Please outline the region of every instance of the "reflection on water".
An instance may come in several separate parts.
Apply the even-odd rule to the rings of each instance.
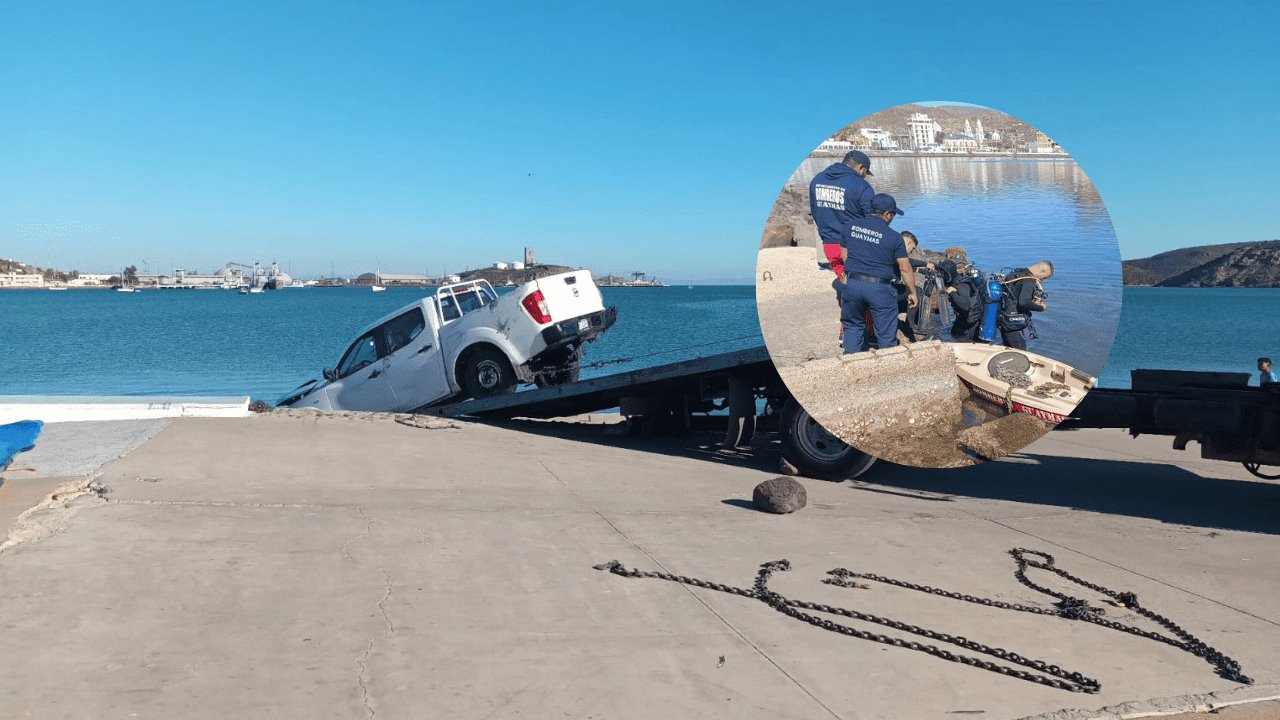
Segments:
[[[1049,310],[1034,317],[1040,338],[1029,343],[1029,349],[1068,363],[1096,376],[1102,371],[1119,321],[1122,299],[1120,253],[1111,220],[1093,184],[1070,157],[1031,159],[964,157],[876,157],[871,159],[874,176],[868,178],[876,192],[893,194],[906,215],[895,220],[893,228],[915,232],[924,247],[940,251],[949,246],[965,247],[971,259],[985,272],[1021,267],[1046,258],[1054,263],[1056,275],[1045,283]],[[797,169],[788,183],[805,188],[814,175],[840,159],[808,158]]]

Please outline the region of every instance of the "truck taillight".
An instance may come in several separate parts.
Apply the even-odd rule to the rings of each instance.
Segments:
[[[539,289],[522,299],[522,305],[534,320],[539,324],[551,323],[552,319],[549,313],[543,293]]]

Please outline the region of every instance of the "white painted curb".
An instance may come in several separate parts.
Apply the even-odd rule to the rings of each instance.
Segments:
[[[181,417],[246,417],[249,413],[249,397],[114,397],[0,396],[0,425],[23,420],[39,420],[45,423],[153,419]]]

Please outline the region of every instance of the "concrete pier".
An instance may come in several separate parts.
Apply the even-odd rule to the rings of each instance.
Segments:
[[[599,424],[419,422],[418,428],[378,416],[325,417],[293,411],[232,419],[178,418],[116,434],[121,460],[39,471],[41,458],[19,454],[0,488],[0,508],[15,503],[13,491],[49,473],[88,469],[3,531],[13,541],[1,553],[0,706],[5,717],[648,718],[1133,718],[1246,703],[1228,712],[1253,720],[1271,706],[1251,703],[1280,694],[1280,484],[1253,480],[1240,468],[1168,449],[1166,438],[1131,438],[1114,431],[1055,432],[1003,461],[949,471],[879,466],[857,483],[806,482],[809,506],[785,517],[750,509],[751,488],[775,474],[779,458],[769,436],[760,436],[755,451],[720,450],[710,435],[658,440],[618,436]],[[760,563],[783,557],[794,565],[773,584],[788,596],[849,607],[1009,649],[1101,680],[1100,695],[1071,693],[800,624],[753,599],[652,580],[622,578],[591,569],[605,560],[748,587]],[[854,591],[820,584],[826,570],[843,567],[1013,602],[1049,603],[1015,581],[1008,550],[1016,546],[1048,551],[1069,571],[1113,589],[1135,591],[1142,602],[1242,663],[1251,687],[1217,677],[1203,660],[1160,643],[1061,618],[1011,613],[880,585]],[[51,432],[33,452],[55,457],[81,441]],[[1139,623],[1130,611],[1107,605],[1108,618]],[[917,639],[879,626],[862,628]]]

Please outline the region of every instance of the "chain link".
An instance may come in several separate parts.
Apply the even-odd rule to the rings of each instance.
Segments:
[[[1040,660],[1028,658],[1002,648],[859,611],[785,597],[768,587],[773,573],[792,569],[788,560],[777,560],[761,565],[751,589],[747,589],[669,573],[628,569],[616,560],[593,567],[624,577],[658,579],[760,600],[777,611],[808,624],[846,636],[922,652],[932,656],[1027,681],[1074,692],[1097,693],[1101,688],[1100,681]],[[868,573],[856,573],[843,568],[832,569],[823,583],[839,587],[866,588],[855,580],[862,579],[995,608],[1080,620],[1164,643],[1205,659],[1226,679],[1250,685],[1253,681],[1242,673],[1239,663],[1204,643],[1167,618],[1141,607],[1134,592],[1117,592],[1085,580],[1057,567],[1052,554],[1015,547],[1011,552],[1016,564],[1014,575],[1021,584],[1058,600],[1052,607],[1005,602]],[[1043,569],[1112,599],[1116,603],[1155,622],[1177,637],[1171,637],[1103,618],[1103,609],[1089,604],[1086,600],[1052,590],[1030,580],[1026,575],[1027,568]],[[1030,671],[951,651],[917,641],[865,631],[810,614],[804,610],[830,614],[879,625],[996,658],[1010,664],[1030,668]]]

